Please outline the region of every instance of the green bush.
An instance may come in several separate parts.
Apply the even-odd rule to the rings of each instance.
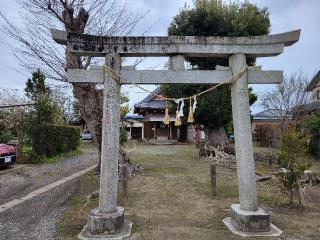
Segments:
[[[2,143],[6,143],[10,140],[11,140],[13,136],[12,135],[11,131],[7,128],[6,127],[4,124],[0,123],[0,144]]]
[[[293,204],[294,193],[301,191],[300,181],[303,175],[305,170],[309,169],[312,165],[312,164],[307,157],[307,149],[306,145],[307,139],[305,133],[301,131],[294,129],[288,129],[287,131],[282,133],[280,140],[279,153],[280,151],[279,157],[278,155],[280,165],[286,170],[278,174],[279,179],[288,194],[290,203]],[[301,194],[299,194],[299,204],[301,200],[300,198]]]
[[[306,116],[303,121],[302,120],[301,127],[309,134],[309,138],[310,140],[308,146],[309,149],[308,149],[311,154],[315,155],[319,155],[320,143],[320,118],[318,115],[314,114],[308,116]]]
[[[120,145],[123,146],[128,140],[128,134],[126,129],[123,125],[120,129],[120,137],[119,142],[120,140]]]
[[[45,125],[40,125],[32,128],[31,134],[32,146],[32,153],[33,151],[32,157],[35,162],[40,161],[41,158],[46,157],[51,157],[63,153],[76,150],[80,144],[80,130],[76,127],[60,125],[47,124]]]

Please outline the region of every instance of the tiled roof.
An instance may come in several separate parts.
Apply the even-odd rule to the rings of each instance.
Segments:
[[[278,109],[268,109],[270,110],[266,110],[253,115],[253,119],[256,120],[279,120],[286,116],[286,112],[282,110]],[[287,115],[288,117],[288,114]]]
[[[316,87],[320,80],[320,70],[313,78],[309,84],[308,85],[306,89],[306,91],[312,91],[314,87],[315,88]]]
[[[161,92],[161,91],[160,87],[158,87],[144,99],[140,102],[134,105],[135,108],[143,108],[160,109],[165,109],[166,105],[166,103],[164,100],[160,100],[154,99],[155,96]]]

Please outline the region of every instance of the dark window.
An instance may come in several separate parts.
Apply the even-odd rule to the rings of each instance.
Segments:
[[[317,90],[317,100],[320,100],[320,90]]]

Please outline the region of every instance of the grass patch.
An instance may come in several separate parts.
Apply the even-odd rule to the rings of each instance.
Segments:
[[[217,186],[217,195],[222,198],[234,198],[238,197],[238,189],[236,185],[234,185],[223,183],[219,183],[218,181]]]
[[[51,157],[47,157],[43,158],[42,163],[49,164],[51,164],[62,160],[66,158],[69,158],[78,156],[82,154],[83,152],[79,149],[77,149],[77,150],[64,153],[59,154]]]
[[[258,199],[259,203],[267,206],[274,206],[276,202],[277,198],[277,195],[273,193],[261,192],[259,192],[258,195]],[[280,196],[278,201],[280,202],[284,199],[281,197],[280,199]]]
[[[190,145],[176,145],[168,146],[148,145],[136,143],[136,150],[130,151],[128,155],[133,163],[143,165],[145,169],[143,173],[132,177],[128,184],[128,196],[126,200],[121,199],[121,183],[119,183],[118,200],[119,204],[125,208],[126,218],[134,222],[132,240],[149,239],[165,240],[170,239],[196,239],[206,240],[217,239],[240,240],[241,238],[230,233],[223,224],[221,220],[230,214],[230,204],[239,203],[236,171],[228,168],[217,166],[217,196],[211,197],[209,170],[208,162],[198,159],[198,149]],[[312,210],[303,211],[295,209],[289,209],[285,206],[273,207],[278,192],[276,188],[258,183],[257,185],[259,202],[272,212],[272,222],[285,231],[283,239],[317,239],[313,236],[318,236],[320,209],[319,205],[314,206]],[[87,214],[92,209],[98,206],[98,197],[93,197],[86,205],[86,196],[82,195],[71,202],[69,207],[60,224],[61,228],[57,232],[57,239],[75,239],[87,221]],[[91,189],[91,194],[98,186],[96,175],[92,174],[83,176],[80,181],[83,189]],[[256,166],[258,171],[267,174],[276,167],[258,162]],[[285,196],[280,196],[279,203],[283,202]],[[258,240],[271,238],[250,238]]]
[[[183,174],[185,172],[183,167],[166,167],[162,166],[158,167],[154,166],[147,166],[144,171],[147,173],[150,173],[160,175],[168,174],[171,175],[176,175]]]

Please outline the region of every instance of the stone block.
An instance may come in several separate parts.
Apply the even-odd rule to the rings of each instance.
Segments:
[[[235,228],[241,231],[248,232],[266,232],[270,231],[270,216],[269,212],[259,207],[257,211],[245,211],[240,209],[240,204],[234,204],[232,205],[231,206],[231,221]]]
[[[224,223],[230,231],[234,234],[245,237],[257,237],[261,236],[268,237],[277,237],[281,235],[282,231],[272,224],[270,222],[270,216],[269,212],[259,207],[257,211],[247,211],[241,210],[239,204],[232,204],[231,207],[231,217],[224,218],[223,221]]]
[[[111,213],[102,213],[97,209],[92,210],[89,215],[88,218],[88,225],[87,223],[88,230],[92,235],[109,234],[115,234],[121,231],[122,228],[124,223],[124,209],[121,207],[117,207],[116,211]]]
[[[110,234],[105,233],[97,235],[92,235],[89,231],[88,226],[87,224],[78,236],[78,239],[83,240],[129,240],[131,235],[131,231],[132,229],[133,223],[130,221],[125,220],[123,226],[118,233]]]

